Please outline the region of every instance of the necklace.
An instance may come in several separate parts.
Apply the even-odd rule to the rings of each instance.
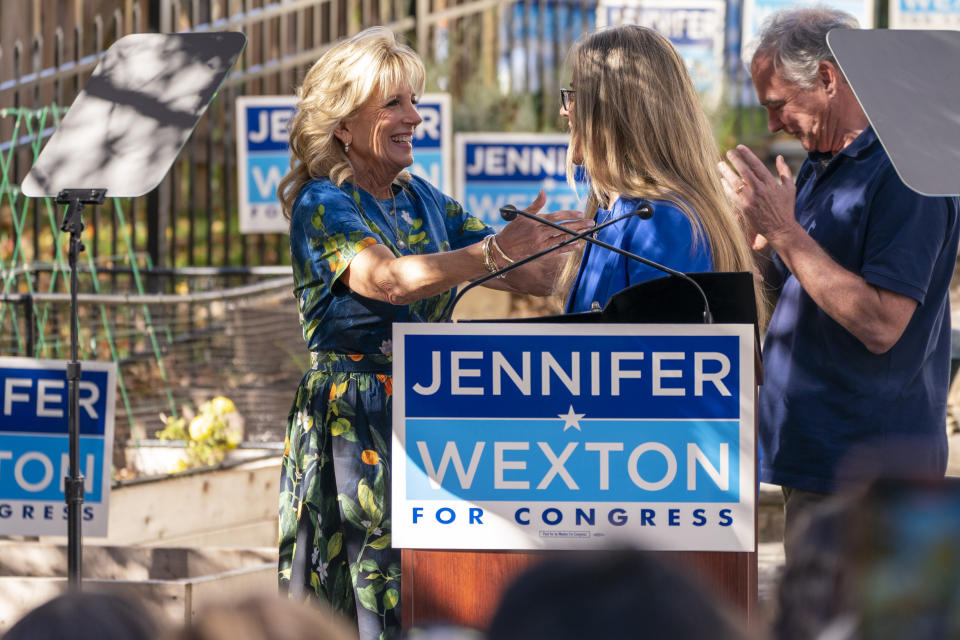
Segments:
[[[381,206],[379,198],[373,197],[381,213],[384,220],[390,225],[390,218],[393,217],[393,226],[391,230],[394,232],[395,241],[398,248],[403,249],[406,247],[405,242],[399,237],[399,225],[396,212],[396,197],[391,188],[391,197],[392,205],[389,216]]]

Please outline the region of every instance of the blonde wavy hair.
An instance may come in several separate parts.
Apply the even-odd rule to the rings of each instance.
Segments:
[[[717,162],[722,160],[709,123],[681,56],[667,39],[651,29],[633,24],[598,30],[580,41],[570,53],[576,90],[567,163],[567,177],[573,186],[576,168],[572,162],[578,149],[589,177],[588,212],[595,214],[596,206],[611,206],[610,195],[670,201],[686,214],[694,230],[694,243],[706,241],[711,250],[714,271],[755,271],[752,252],[739,225],[738,215],[723,192]],[[576,274],[581,256],[575,253],[560,276],[557,291],[566,296]],[[766,308],[761,284],[755,278],[755,290],[762,325]]]
[[[422,94],[425,82],[425,73],[422,61],[412,49],[401,43],[392,31],[384,27],[371,27],[331,47],[312,66],[297,91],[296,113],[290,124],[291,163],[289,173],[279,182],[278,193],[285,217],[290,218],[293,204],[302,187],[313,179],[327,177],[338,186],[354,174],[342,143],[333,135],[340,123],[354,116],[369,99],[383,99],[398,87],[410,86],[417,95]]]

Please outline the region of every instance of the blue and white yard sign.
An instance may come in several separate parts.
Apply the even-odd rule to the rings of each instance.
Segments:
[[[19,535],[42,536],[67,534],[67,513],[64,498],[64,478],[69,475],[68,411],[69,399],[65,361],[6,357],[0,357],[0,535]],[[83,362],[79,386],[80,470],[84,476],[85,490],[82,512],[83,535],[102,537],[107,536],[108,510],[113,447],[116,363]]]
[[[891,29],[948,29],[955,30],[960,29],[960,0],[889,0],[889,25]]]
[[[741,40],[744,51],[752,53],[760,28],[765,20],[772,14],[778,10],[798,7],[824,6],[849,13],[856,17],[861,28],[873,28],[874,24],[875,6],[874,0],[743,0],[742,9],[743,13],[742,32]],[[744,61],[749,64],[749,59]]]
[[[499,48],[498,59],[498,82],[502,93],[535,93],[540,91],[544,76],[543,69],[553,69],[557,62],[557,55],[563,56],[567,45],[562,43],[580,34],[592,32],[596,27],[596,0],[584,0],[576,2],[565,0],[517,0],[505,11],[499,12],[498,37]]]
[[[500,218],[499,209],[509,203],[523,209],[534,200],[541,188],[546,192],[547,200],[541,212],[584,208],[583,204],[566,181],[566,158],[569,136],[564,134],[488,133],[465,133],[455,135],[457,176],[456,197],[466,210],[490,226],[501,227],[506,223]],[[581,195],[587,194],[584,186]]]
[[[393,545],[406,548],[469,549],[577,549],[625,542],[656,550],[753,551],[755,547],[754,334],[750,325],[394,324],[393,512]]]
[[[294,117],[296,96],[243,96],[236,99],[239,228],[241,233],[276,233],[289,231],[288,222],[284,217],[277,193],[279,182],[289,169],[290,157],[288,123]]]
[[[409,169],[412,174],[422,177],[445,193],[450,193],[453,187],[452,163],[453,159],[453,123],[451,101],[449,94],[424,94],[416,106],[423,122],[415,129],[413,145],[414,149],[414,163]]]
[[[294,115],[297,99],[293,96],[245,96],[238,98],[236,107],[239,210],[239,226],[242,233],[287,233],[289,228],[276,193],[280,181],[289,169],[290,160],[288,124]],[[423,121],[416,129],[413,142],[415,161],[410,168],[411,173],[423,177],[446,193],[452,188],[452,118],[449,94],[424,94],[417,105]]]
[[[636,24],[651,28],[668,38],[682,56],[696,88],[706,106],[713,108],[718,104],[723,93],[726,0],[604,0],[600,0],[597,20],[598,26]]]

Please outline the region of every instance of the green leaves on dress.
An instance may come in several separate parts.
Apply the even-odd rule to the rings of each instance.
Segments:
[[[366,518],[363,522],[367,529],[376,528],[381,522],[383,518],[383,514],[382,510],[383,504],[382,496],[378,497],[373,492],[368,481],[364,478],[358,485],[358,497]]]
[[[463,215],[463,211],[462,206],[454,201],[448,201],[445,206],[445,212],[447,217],[452,219],[457,218]]]
[[[366,450],[360,455],[365,464],[378,467],[373,485],[364,477],[357,485],[357,500],[343,493],[338,496],[341,509],[347,522],[363,532],[363,541],[357,559],[350,563],[351,578],[355,584],[368,583],[356,590],[359,604],[370,611],[379,611],[381,602],[385,610],[395,608],[399,602],[399,591],[394,587],[388,588],[389,584],[399,579],[400,570],[396,563],[390,563],[385,572],[376,559],[365,555],[368,549],[380,551],[389,549],[391,534],[385,531],[390,519],[385,517],[386,498],[385,467],[380,457],[373,450]],[[383,593],[383,599],[377,599]]]
[[[313,214],[311,217],[311,222],[313,226],[316,230],[321,231],[324,229],[323,222],[325,208],[323,204],[319,204],[315,209]]]
[[[467,217],[464,221],[459,230],[458,233],[462,235],[468,233],[481,231],[487,228],[485,224],[477,218],[471,217]]]

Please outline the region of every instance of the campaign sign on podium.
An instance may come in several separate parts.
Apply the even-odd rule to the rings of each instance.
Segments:
[[[577,549],[626,543],[657,550],[694,551],[753,551],[755,547],[754,332],[752,325],[562,324],[394,324],[393,513],[393,545],[404,548],[441,549]]]
[[[67,510],[64,497],[64,477],[69,474],[68,393],[65,361],[0,356],[0,535],[19,535],[42,536],[67,534]],[[107,535],[109,497],[113,448],[116,363],[84,361],[78,388],[80,470],[84,477],[84,501],[81,515],[84,535],[103,537]]]

